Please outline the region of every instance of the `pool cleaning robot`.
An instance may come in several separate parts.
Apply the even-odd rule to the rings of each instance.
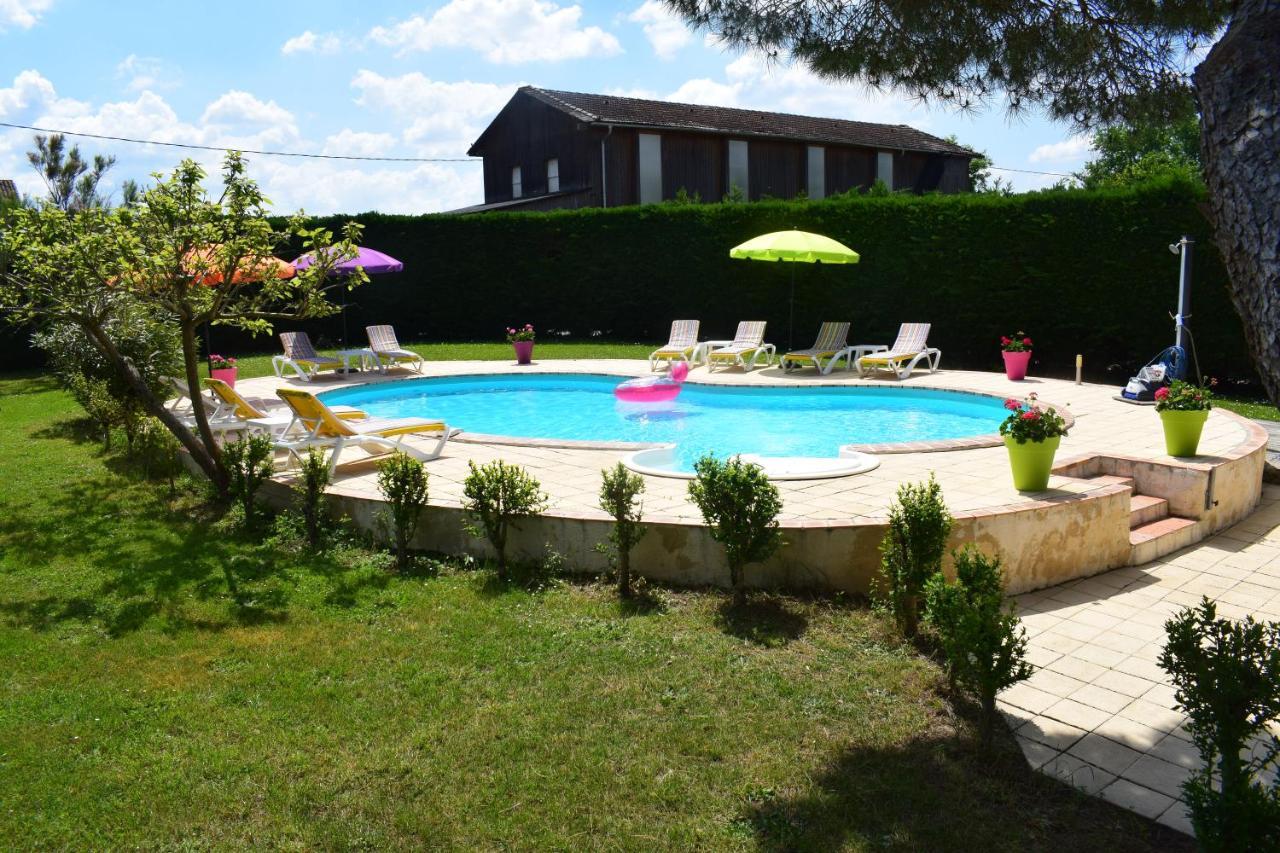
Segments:
[[[687,376],[689,368],[686,363],[678,363],[671,368],[668,376],[639,378],[625,381],[614,388],[615,397],[621,401],[631,403],[656,403],[673,401],[679,394],[683,383]]]

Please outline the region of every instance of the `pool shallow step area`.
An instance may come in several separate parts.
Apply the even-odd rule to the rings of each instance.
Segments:
[[[800,376],[769,368],[745,374],[729,371],[695,377],[700,384],[779,390],[808,386],[876,388],[885,393],[956,391],[999,399],[1033,390],[1075,416],[1047,491],[1032,494],[1013,491],[1004,446],[941,447],[876,454],[879,467],[853,476],[777,482],[783,501],[782,526],[788,544],[773,560],[748,569],[748,583],[761,586],[865,592],[878,567],[878,544],[884,533],[887,510],[901,484],[936,476],[957,522],[952,544],[973,543],[1004,558],[1012,594],[1032,590],[1166,554],[1247,516],[1259,499],[1266,435],[1256,424],[1216,409],[1206,424],[1199,458],[1178,461],[1165,455],[1159,419],[1153,411],[1114,401],[1115,388],[1036,378],[1017,384],[996,373],[949,371],[915,376],[903,382],[861,380],[853,376]],[[597,504],[602,469],[611,468],[636,446],[569,446],[557,440],[500,438],[465,432],[447,445],[444,456],[428,464],[432,506],[417,544],[424,548],[483,554],[482,546],[460,533],[462,488],[469,460],[479,464],[498,459],[521,465],[541,482],[550,499],[547,514],[526,523],[511,542],[517,554],[537,558],[550,543],[573,567],[596,572],[605,566],[593,546],[607,536],[608,520]],[[645,520],[650,532],[635,552],[635,565],[652,578],[678,584],[726,584],[722,549],[708,537],[697,509],[687,500],[687,480],[646,476]],[[426,375],[476,377],[498,373],[601,374],[613,381],[649,374],[644,361],[587,360],[543,363],[524,368],[490,362],[437,362],[427,364]],[[380,505],[374,466],[360,463],[341,466],[329,493],[342,510],[370,528]],[[311,383],[308,389],[331,390],[396,381],[393,376],[338,376]],[[250,394],[273,397],[275,387],[292,383],[271,378],[242,381]],[[837,432],[831,436],[834,449],[851,442]],[[433,415],[431,395],[419,414]]]

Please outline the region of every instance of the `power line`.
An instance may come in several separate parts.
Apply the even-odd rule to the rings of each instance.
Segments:
[[[246,154],[331,160],[378,162],[429,163],[437,162],[450,163],[482,163],[479,158],[428,158],[339,155],[245,149],[160,141],[91,133],[52,129],[5,122],[0,122],[0,127],[126,143],[196,150],[227,152],[235,151]],[[1075,176],[1065,173],[1013,168],[991,165],[987,168],[1000,171],[1070,178]]]
[[[427,163],[439,162],[472,163],[482,162],[477,158],[427,158],[338,155],[244,149],[139,139],[133,138],[44,128],[4,122],[0,122],[1,127],[119,142],[161,146],[186,149],[225,152],[235,151],[246,154],[330,160],[388,162]]]
[[[1002,167],[992,165],[987,168],[1001,171],[1053,176],[1068,178],[1075,177],[1071,174],[1033,170]]]

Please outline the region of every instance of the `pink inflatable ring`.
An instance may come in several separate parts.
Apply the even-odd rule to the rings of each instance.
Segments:
[[[642,403],[665,402],[673,400],[677,397],[688,372],[688,365],[679,362],[671,370],[669,376],[639,378],[622,382],[613,390],[616,398],[625,402]]]

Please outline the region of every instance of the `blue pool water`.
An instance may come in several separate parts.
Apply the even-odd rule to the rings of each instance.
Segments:
[[[391,417],[421,416],[439,418],[468,432],[551,439],[675,443],[681,469],[690,471],[693,461],[709,452],[721,458],[741,452],[770,456],[837,457],[839,445],[938,440],[995,433],[1005,413],[999,399],[959,393],[912,389],[712,386],[686,383],[678,399],[666,404],[630,404],[617,401],[612,390],[623,378],[584,374],[537,374],[521,376],[489,375],[408,380],[332,391],[321,395],[326,403],[356,406],[373,415]]]

